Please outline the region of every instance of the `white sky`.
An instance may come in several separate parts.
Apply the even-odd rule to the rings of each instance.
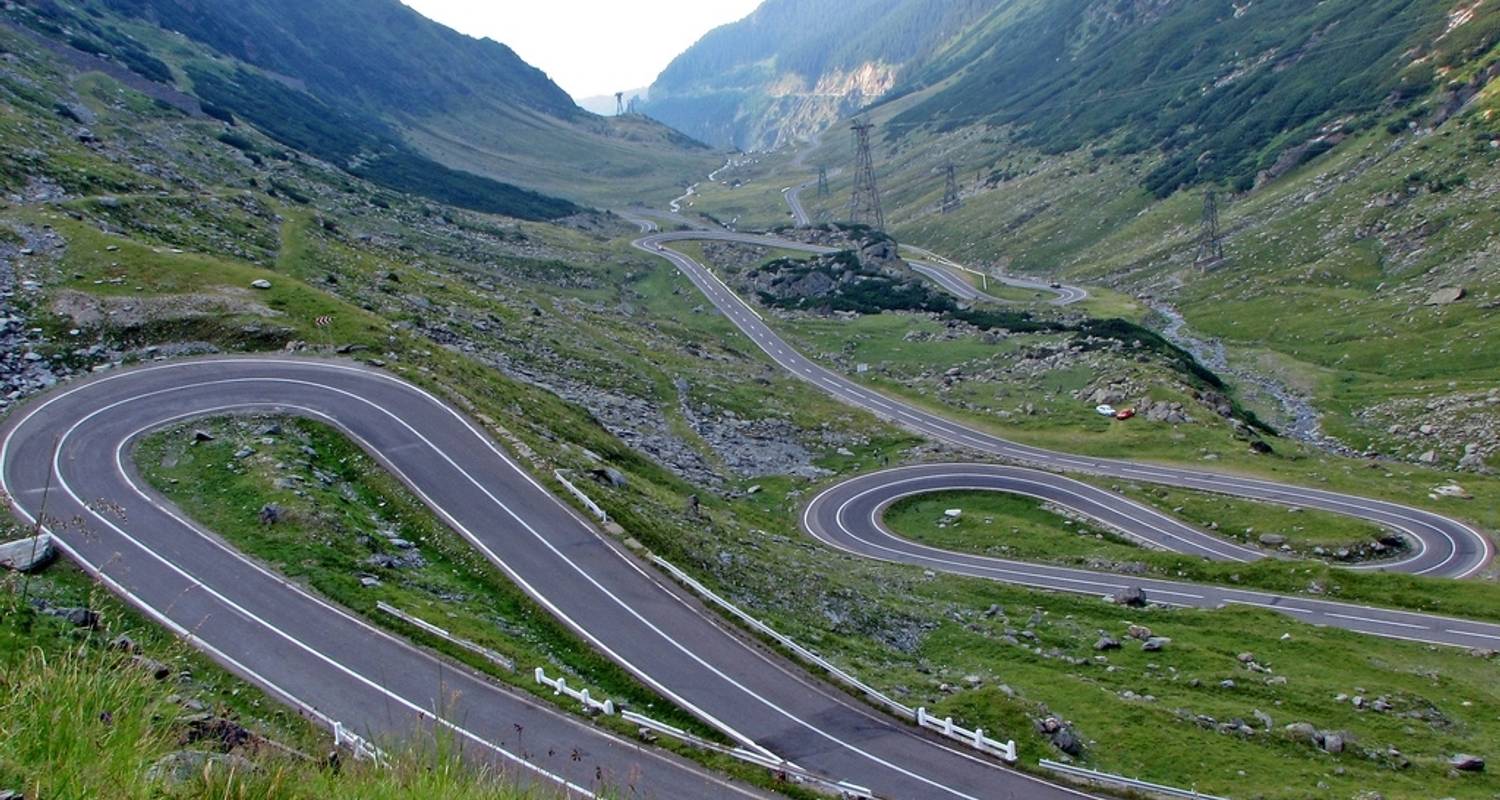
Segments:
[[[471,36],[490,38],[510,46],[527,62],[539,68],[576,99],[647,87],[667,64],[711,28],[747,16],[761,0],[402,0],[405,4],[428,17]]]

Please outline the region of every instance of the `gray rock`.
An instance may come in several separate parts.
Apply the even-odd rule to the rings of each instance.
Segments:
[[[272,285],[270,281],[266,279],[255,279],[250,284],[251,287],[256,289],[265,290],[272,288]]]
[[[1171,642],[1170,637],[1152,637],[1145,640],[1142,644],[1141,650],[1148,652],[1156,652],[1165,649]]]
[[[258,513],[258,518],[261,523],[267,525],[275,524],[282,518],[283,514],[281,508],[275,503],[262,506]]]
[[[42,569],[55,558],[56,549],[50,534],[41,534],[35,537],[30,537],[0,544],[0,566],[20,572],[32,572]]]
[[[1092,647],[1097,651],[1102,651],[1120,649],[1122,645],[1118,640],[1106,635],[1100,637]]]
[[[1140,587],[1131,586],[1122,590],[1113,597],[1113,602],[1120,605],[1135,607],[1144,607],[1147,603],[1146,595]]]
[[[44,614],[62,619],[78,628],[97,628],[99,620],[97,613],[89,609],[81,607],[46,607],[41,610]]]
[[[1426,305],[1446,305],[1458,302],[1466,296],[1466,290],[1460,286],[1441,287],[1431,293],[1425,302]]]
[[[1263,545],[1272,547],[1276,547],[1287,543],[1287,538],[1283,535],[1271,533],[1265,533],[1258,536],[1258,541]]]
[[[252,774],[259,771],[258,766],[242,756],[189,750],[184,750],[166,754],[147,770],[147,780],[176,786],[189,782],[207,773],[218,773],[221,777],[233,774]]]
[[[1456,754],[1449,759],[1449,765],[1455,770],[1471,772],[1480,772],[1484,770],[1485,766],[1485,760],[1481,757],[1468,754]]]
[[[1319,742],[1320,746],[1323,750],[1332,754],[1338,754],[1343,752],[1346,743],[1344,735],[1340,733],[1330,732],[1320,734],[1321,739]]]
[[[216,437],[207,431],[199,429],[193,432],[192,436],[195,443],[213,441]]]
[[[625,475],[617,469],[610,467],[605,467],[592,470],[590,474],[596,481],[614,488],[624,488],[628,485],[628,481]]]
[[[1310,723],[1306,722],[1297,722],[1286,725],[1284,729],[1290,737],[1297,741],[1308,742],[1315,742],[1318,734],[1316,727]]]

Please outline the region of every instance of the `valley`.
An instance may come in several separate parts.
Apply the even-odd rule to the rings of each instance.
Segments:
[[[596,116],[502,43],[461,35],[387,0],[175,4],[145,0],[48,0],[0,10],[0,490],[15,520],[0,533],[0,793],[16,797],[669,797],[1014,798],[1127,796],[1477,798],[1494,795],[1495,643],[1500,637],[1493,531],[1500,530],[1494,319],[1492,74],[1500,19],[1487,3],[1247,4],[1081,0],[860,1],[870,34],[848,45],[827,2],[772,0],[681,54],[630,114]],[[868,120],[885,229],[847,223],[856,179],[850,121]],[[1211,190],[1223,257],[1203,260]],[[42,706],[104,710],[39,720]]]

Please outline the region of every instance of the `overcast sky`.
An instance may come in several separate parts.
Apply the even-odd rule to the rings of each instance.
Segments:
[[[471,36],[492,38],[513,48],[526,61],[542,70],[576,99],[648,86],[670,61],[713,27],[747,16],[761,0],[526,0],[402,0],[420,13]]]

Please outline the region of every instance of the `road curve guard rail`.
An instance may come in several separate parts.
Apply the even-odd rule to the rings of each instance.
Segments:
[[[607,513],[565,476],[562,470],[558,469],[553,471],[555,478],[576,498],[584,505],[586,509],[602,523],[606,523],[610,521]]]
[[[510,658],[482,645],[454,635],[447,630],[427,622],[382,601],[377,601],[378,610],[420,630],[478,655],[509,672],[515,671],[515,664]]]
[[[543,667],[537,667],[534,672],[535,681],[539,684],[552,688],[555,694],[568,696],[581,702],[585,709],[591,713],[597,712],[613,716],[616,712],[616,707],[613,701],[608,699],[601,701],[594,699],[587,689],[575,690],[567,685],[564,677],[560,676],[555,679],[547,678]]]
[[[940,719],[928,714],[924,707],[917,707],[914,717],[919,726],[938,732],[949,738],[965,742],[975,748],[996,756],[1009,763],[1014,763],[1017,759],[1015,742],[1011,740],[1004,742],[985,736],[981,729],[968,730],[954,723],[951,716]]]
[[[1042,767],[1068,777],[1150,795],[1174,798],[1189,798],[1197,800],[1227,800],[1218,796],[1201,793],[1194,790],[1182,789],[1097,771],[1045,759],[1038,762]]]
[[[755,631],[773,640],[803,660],[823,670],[834,679],[860,692],[870,699],[915,722],[920,726],[1012,764],[1018,759],[1014,740],[1003,742],[984,736],[981,730],[970,731],[952,723],[951,717],[944,720],[929,716],[923,708],[912,708],[870,686],[789,637],[775,630],[728,601],[679,568],[654,553],[651,558],[659,566],[698,595],[723,609]]]
[[[363,737],[350,731],[340,722],[334,720],[332,724],[335,746],[346,748],[353,754],[356,760],[367,760],[383,766],[387,763],[386,755],[380,750],[371,744]]]

